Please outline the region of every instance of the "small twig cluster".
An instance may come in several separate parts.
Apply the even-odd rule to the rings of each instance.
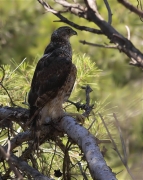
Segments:
[[[84,110],[83,114],[81,114],[85,117],[88,117],[93,108],[94,104],[90,105],[90,94],[92,91],[91,87],[88,85],[86,87],[84,86],[80,87],[85,90],[86,103],[85,104],[79,103],[81,102],[76,102],[76,103],[69,100],[66,102],[68,102],[74,105],[79,113],[80,110]]]

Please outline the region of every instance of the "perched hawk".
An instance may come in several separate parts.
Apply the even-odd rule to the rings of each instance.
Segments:
[[[28,100],[30,107],[30,118],[34,117],[33,120],[34,120],[36,116],[40,116],[40,122],[44,121],[46,117],[50,117],[52,119],[56,119],[61,117],[65,114],[64,113],[62,106],[63,103],[68,100],[69,97],[73,88],[74,82],[75,84],[76,74],[77,70],[74,64],[72,64],[72,49],[69,40],[70,37],[78,34],[72,28],[65,26],[63,26],[54,31],[51,37],[51,39],[50,43],[46,48],[43,56],[39,61],[36,68],[34,73],[28,98]]]

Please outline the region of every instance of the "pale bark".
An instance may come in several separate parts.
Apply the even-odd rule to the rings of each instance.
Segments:
[[[90,172],[93,179],[104,180],[116,180],[116,178],[114,174],[111,170],[107,165],[104,159],[96,142],[96,138],[86,129],[81,125],[77,123],[77,121],[73,118],[69,116],[65,116],[61,121],[56,123],[52,123],[52,127],[55,126],[55,129],[58,130],[55,134],[56,135],[64,134],[65,133],[77,144],[84,154],[89,167]],[[17,115],[18,114],[20,115],[15,117],[16,121],[24,121],[23,116],[27,117],[29,112],[26,109],[2,107],[0,109],[0,121],[2,120],[6,120],[8,116],[8,121],[13,121],[14,119],[13,114]],[[36,179],[37,173],[40,179],[42,175],[46,180],[46,177],[45,177],[36,170],[28,165],[25,161],[23,161],[14,155],[12,154],[10,158],[13,164],[21,170],[31,175]],[[20,133],[12,139],[11,140],[11,150],[12,150],[16,147],[22,145],[23,142],[31,141],[33,137],[30,131],[28,129],[26,132]],[[42,134],[41,132],[41,136],[45,135],[46,139],[45,140],[49,139],[51,131],[53,134],[53,129],[49,130],[48,131],[44,124],[41,128]],[[6,152],[8,148],[8,146],[7,145],[2,148],[4,148]],[[4,159],[1,155],[0,160]],[[47,176],[47,180],[49,179]],[[22,119],[19,118],[21,117]]]
[[[64,130],[71,139],[77,144],[84,154],[87,162],[88,163],[91,175],[94,180],[116,180],[116,178],[114,174],[111,170],[107,165],[104,159],[96,142],[96,140],[95,138],[87,129],[80,125],[71,117],[66,116],[66,117],[63,118],[60,124],[60,128]]]

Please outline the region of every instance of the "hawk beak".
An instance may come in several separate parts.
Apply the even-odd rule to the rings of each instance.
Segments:
[[[77,32],[72,29],[71,34],[72,35],[77,35]]]
[[[75,31],[73,31],[73,35],[77,35],[79,34]]]

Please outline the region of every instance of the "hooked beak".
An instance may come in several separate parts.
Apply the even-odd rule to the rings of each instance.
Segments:
[[[79,34],[75,31],[74,30],[73,35],[77,35]]]
[[[72,29],[72,30],[71,34],[74,35],[78,35],[77,32]]]

